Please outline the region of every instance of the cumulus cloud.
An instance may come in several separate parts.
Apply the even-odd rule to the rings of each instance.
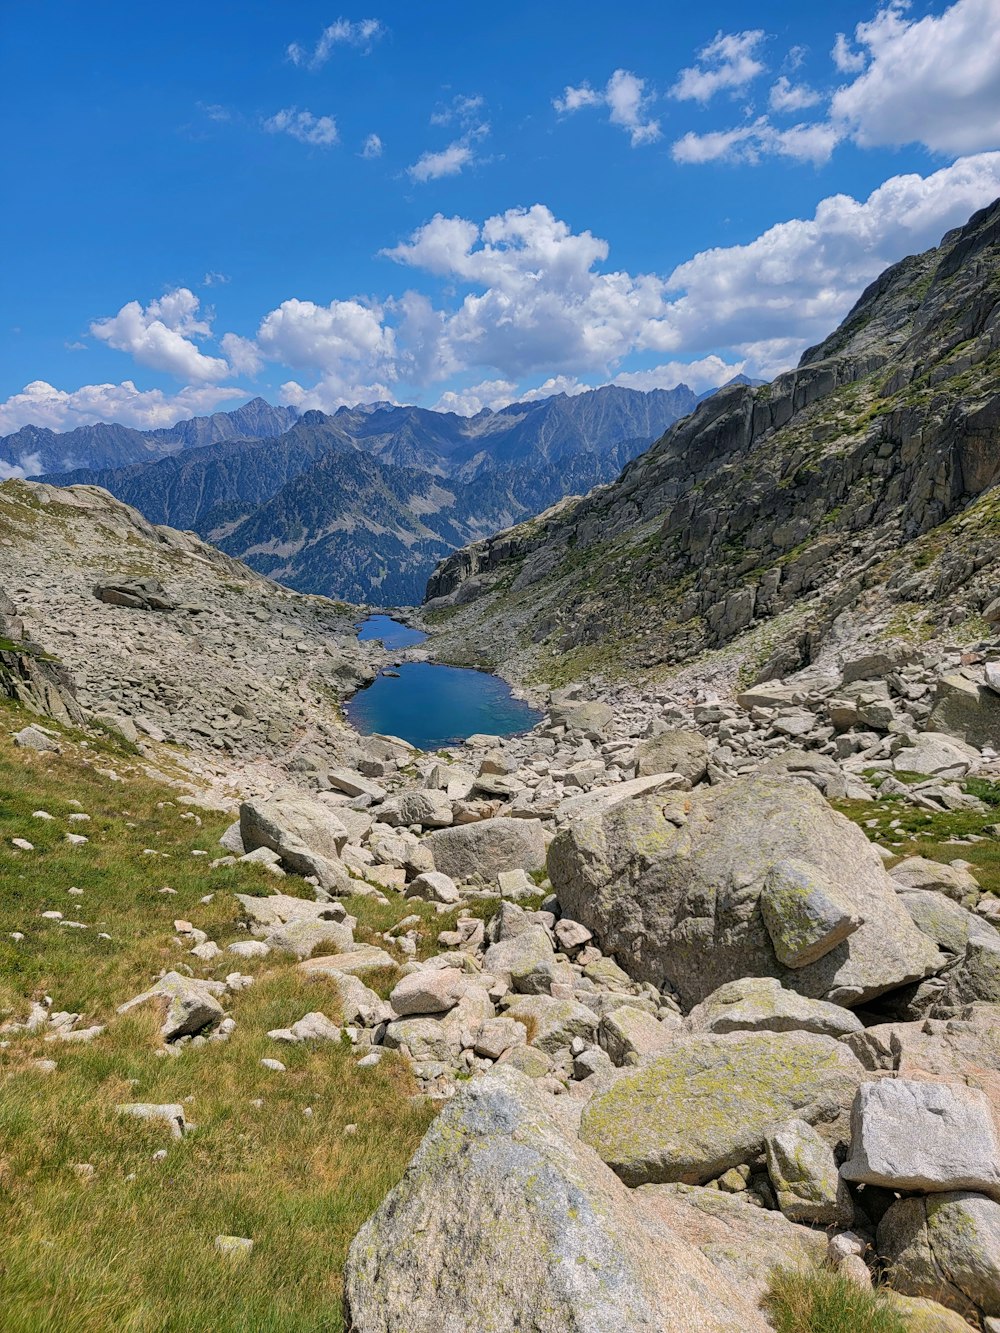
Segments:
[[[828,160],[839,140],[838,130],[826,122],[802,123],[783,130],[777,130],[765,116],[752,122],[729,130],[701,133],[689,132],[672,144],[671,153],[677,163],[696,164],[723,160],[755,163],[768,155],[785,157],[798,161],[819,165]]]
[[[855,41],[865,52],[867,67],[852,83],[837,91],[832,100],[831,113],[861,146],[900,145],[918,141],[933,151],[951,154],[968,153],[1000,146],[1000,0],[959,0],[942,14],[911,20],[906,17],[906,5],[896,2],[881,10],[873,20],[856,26]]]
[[[485,409],[498,410],[509,405],[517,399],[517,385],[512,381],[498,379],[485,381],[469,387],[455,391],[445,391],[434,406],[434,410],[451,412],[464,416],[473,416]]]
[[[371,133],[365,139],[362,149],[361,156],[367,159],[373,159],[381,157],[383,152],[384,146],[379,134]]]
[[[625,387],[646,391],[658,388],[671,389],[682,383],[697,393],[718,387],[745,371],[746,359],[729,362],[716,354],[690,361],[672,361],[644,370],[620,373],[614,376],[612,383]]]
[[[765,65],[759,57],[759,49],[765,37],[764,31],[758,29],[729,34],[719,32],[714,39],[698,52],[695,65],[682,70],[670,91],[670,96],[679,100],[694,100],[705,104],[721,91],[740,92],[764,71]]]
[[[769,93],[769,106],[772,111],[780,113],[801,110],[817,104],[822,100],[821,94],[807,85],[803,84],[793,85],[787,77],[783,75],[776,80]]]
[[[45,381],[33,381],[0,405],[0,435],[10,433],[29,423],[61,432],[103,421],[113,421],[140,429],[171,426],[179,420],[215,411],[225,402],[248,397],[246,391],[231,387],[208,386],[184,388],[175,394],[166,394],[160,390],[139,390],[133,381],[87,385],[73,391],[60,390]],[[36,460],[21,458],[20,463],[27,476],[39,471]]]
[[[344,18],[340,18],[324,29],[314,46],[310,48],[294,41],[287,48],[288,59],[294,64],[315,71],[327,62],[338,45],[352,46],[366,53],[386,34],[386,29],[379,19],[368,18],[353,22]]]
[[[474,153],[468,141],[464,139],[452,143],[442,150],[425,152],[418,160],[407,169],[409,176],[414,180],[422,183],[458,174],[474,161]]]
[[[430,124],[437,126],[445,126],[455,123],[466,125],[481,119],[486,100],[480,95],[457,95],[446,105],[438,108],[430,117]]]
[[[484,122],[470,126],[462,136],[441,150],[425,152],[414,164],[407,168],[407,173],[412,180],[421,183],[459,174],[462,170],[478,161],[474,145],[488,136],[490,132],[490,125]]]
[[[300,142],[317,147],[330,147],[337,143],[339,135],[333,118],[325,115],[317,116],[308,110],[299,111],[295,106],[280,110],[263,122],[263,129],[269,133],[284,133]]]
[[[616,69],[603,89],[596,90],[586,83],[576,87],[567,86],[562,95],[553,100],[553,106],[560,115],[567,115],[586,107],[602,106],[608,109],[610,122],[626,131],[633,147],[653,142],[661,137],[660,122],[651,116],[649,110],[654,96],[647,94],[645,80],[625,69]]]
[[[866,55],[862,52],[857,52],[853,50],[849,41],[844,33],[837,32],[834,45],[831,51],[831,57],[838,71],[845,73],[856,73],[863,69],[866,63]]]
[[[207,338],[211,333],[210,322],[199,316],[200,301],[188,288],[178,288],[151,302],[145,308],[137,301],[128,302],[115,316],[95,321],[89,326],[91,334],[111,347],[128,353],[140,364],[155,370],[167,372],[189,382],[203,383],[217,380],[229,374],[231,370],[224,359],[203,354],[193,339]]]

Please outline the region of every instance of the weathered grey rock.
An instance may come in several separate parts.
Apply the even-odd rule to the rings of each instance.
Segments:
[[[979,926],[980,920],[957,903],[939,893],[914,891],[899,894],[899,899],[919,929],[944,951],[957,957],[963,957],[968,946],[970,925]]]
[[[767,1136],[793,1117],[812,1123],[843,1118],[864,1073],[857,1059],[837,1040],[805,1033],[739,1033],[722,1036],[691,1036],[678,1039],[665,1054],[620,1079],[612,1088],[594,1097],[583,1112],[581,1134],[629,1185],[670,1182],[699,1183],[713,1179],[729,1168],[752,1160],[762,1152]]]
[[[340,922],[319,920],[297,920],[280,926],[264,939],[269,949],[290,953],[299,959],[309,958],[318,948],[332,949],[339,952],[351,950],[354,943],[353,932],[350,927]]]
[[[1000,697],[984,685],[957,673],[941,677],[937,684],[934,705],[925,729],[931,732],[943,733],[980,749],[986,746],[1000,747]]]
[[[799,1269],[822,1265],[826,1249],[826,1233],[791,1223],[782,1213],[753,1206],[743,1194],[727,1194],[716,1189],[685,1185],[644,1185],[632,1192],[637,1207],[650,1212],[673,1232],[699,1249],[734,1290],[740,1292],[756,1309],[768,1286],[772,1270],[779,1266]]]
[[[980,759],[979,751],[959,740],[930,733],[922,733],[914,745],[901,748],[894,757],[893,768],[898,772],[913,772],[930,776],[957,778],[965,776]]]
[[[20,748],[29,749],[40,752],[61,753],[61,748],[57,740],[50,736],[41,728],[32,724],[30,724],[13,735],[14,744]]]
[[[237,820],[226,829],[219,841],[220,845],[229,852],[238,857],[245,855],[247,850],[244,845],[240,831],[240,821]]]
[[[651,1216],[638,1213],[625,1190],[589,1149],[566,1138],[529,1081],[506,1066],[466,1085],[440,1112],[402,1180],[358,1234],[350,1250],[345,1276],[347,1312],[354,1333],[411,1333],[419,1328],[442,1333],[509,1333],[530,1328],[538,1333],[662,1333],[669,1328],[721,1333],[764,1333],[766,1324],[696,1250]]]
[[[593,1042],[599,1021],[592,1010],[574,1000],[565,1000],[545,995],[519,995],[506,1009],[505,1016],[523,1024],[528,1031],[530,1044],[549,1054],[569,1046],[576,1036]]]
[[[545,863],[545,844],[542,821],[501,817],[435,831],[425,841],[433,856],[435,868],[458,882],[478,882],[492,885],[501,871],[523,869],[530,872],[541,869]]]
[[[600,815],[614,806],[665,790],[688,790],[688,779],[679,774],[671,773],[660,773],[653,775],[639,777],[628,781],[597,788],[583,794],[568,797],[559,803],[554,812],[555,820],[560,826]]]
[[[242,908],[242,917],[253,926],[267,928],[298,921],[342,921],[347,912],[341,903],[322,903],[282,893],[275,893],[264,896],[256,896],[240,894],[234,895]]]
[[[383,1022],[390,1021],[394,1016],[391,1006],[363,983],[359,977],[330,968],[313,972],[314,977],[333,987],[339,999],[343,1022],[347,1024],[359,1023],[363,1026],[374,1027]]]
[[[553,725],[564,726],[571,731],[577,731],[592,739],[599,740],[606,739],[614,719],[613,710],[606,704],[598,702],[577,702],[572,701],[551,705],[550,714]]]
[[[176,609],[176,604],[167,594],[161,582],[155,578],[134,578],[97,584],[94,588],[94,596],[99,600],[108,604],[126,608],[148,611],[171,611]]]
[[[889,873],[895,883],[908,889],[929,891],[943,894],[957,902],[967,906],[975,904],[981,889],[975,878],[966,870],[917,856],[906,858],[895,865]]]
[[[484,959],[484,968],[488,973],[509,978],[513,989],[524,994],[547,994],[557,974],[553,946],[544,927],[532,925],[515,936],[504,939],[488,947]]]
[[[350,952],[326,956],[305,959],[297,966],[304,972],[310,975],[345,974],[362,977],[368,974],[396,966],[396,960],[384,950],[375,946],[357,945]]]
[[[320,1011],[313,1011],[308,1013],[291,1025],[290,1032],[296,1041],[320,1041],[339,1042],[342,1037],[342,1030]]]
[[[803,1031],[839,1038],[851,1032],[864,1032],[863,1024],[852,1012],[840,1006],[807,998],[785,988],[774,978],[745,978],[721,986],[691,1011],[688,1020],[692,1031],[719,1034],[740,1031]]]
[[[400,980],[389,995],[389,1002],[398,1016],[435,1014],[448,1012],[456,1006],[466,990],[468,983],[464,972],[457,968],[440,968],[411,973]]]
[[[972,912],[967,919],[969,933],[963,959],[947,973],[947,983],[940,999],[942,1011],[953,1011],[965,1005],[978,1001],[994,1003],[1000,1002],[1000,932]]]
[[[636,979],[674,988],[687,1005],[694,1005],[723,983],[749,975],[771,975],[803,994],[849,1006],[929,974],[941,964],[941,956],[900,905],[878,854],[860,830],[834,811],[809,783],[750,778],[683,794],[669,793],[616,806],[601,816],[576,823],[556,835],[548,856],[549,876],[563,911],[591,929],[604,953],[614,955]],[[816,961],[792,970],[778,960],[759,907],[761,892],[773,866],[792,860],[810,864],[845,913],[865,923]]]
[[[768,1172],[781,1212],[792,1221],[828,1225],[849,1226],[854,1220],[854,1210],[847,1187],[839,1174],[833,1151],[812,1126],[800,1119],[793,1119],[767,1137],[766,1146]]]
[[[214,992],[226,990],[222,984],[195,980],[175,972],[168,972],[149,989],[119,1006],[117,1013],[122,1014],[148,1003],[155,1003],[165,1012],[161,1033],[165,1041],[173,1041],[183,1036],[195,1035],[217,1024],[225,1017],[225,1013]]]
[[[829,799],[841,799],[847,795],[844,773],[836,762],[828,756],[798,749],[791,749],[779,755],[774,756],[762,765],[759,772],[762,776],[803,781],[808,781]]]
[[[458,902],[461,896],[457,885],[451,877],[438,871],[427,871],[415,877],[406,888],[406,897],[421,897],[427,901],[449,904]]]
[[[1000,1146],[988,1099],[982,1091],[959,1085],[893,1079],[861,1084],[852,1108],[850,1155],[840,1170],[847,1180],[899,1190],[919,1190],[927,1193],[968,1189],[1000,1198]]]
[[[527,1041],[527,1033],[524,1026],[512,1019],[498,1017],[485,1020],[476,1034],[474,1049],[477,1055],[498,1061],[504,1053],[514,1047],[522,1045]]]
[[[813,864],[793,858],[788,858],[770,867],[766,874],[760,897],[761,914],[779,961],[787,967],[797,969],[817,961],[863,925],[862,918],[853,914],[837,901],[837,891]]]
[[[332,786],[337,790],[351,797],[368,796],[374,801],[383,801],[387,795],[384,788],[355,770],[344,768],[337,768],[328,772],[327,776]]]
[[[116,1109],[119,1114],[147,1121],[163,1121],[168,1127],[173,1138],[182,1139],[187,1129],[187,1125],[183,1105],[176,1104],[130,1103],[117,1105]]]
[[[932,1298],[970,1318],[1000,1316],[1000,1203],[979,1193],[956,1191],[922,1197],[902,1199],[891,1205],[878,1226],[877,1243],[879,1254],[890,1264],[893,1287],[906,1294]]]
[[[616,1066],[639,1064],[664,1052],[683,1030],[682,1020],[678,1017],[672,1022],[660,1020],[641,1009],[625,1004],[602,1017],[598,1033],[599,1043]]]
[[[711,748],[706,738],[697,732],[681,730],[669,730],[659,735],[640,743],[638,751],[638,776],[646,776],[669,773],[680,773],[693,785],[701,781],[707,772]]]
[[[499,872],[497,879],[497,886],[502,898],[516,902],[525,900],[536,896],[539,891],[537,887],[525,870],[520,869]]]
[[[430,789],[422,789],[403,793],[389,798],[383,802],[378,811],[379,820],[391,826],[405,826],[416,824],[426,828],[437,828],[449,826],[453,823],[452,801],[445,791]]]
[[[248,852],[263,846],[277,853],[288,868],[299,874],[317,877],[325,890],[349,890],[350,882],[345,869],[339,863],[340,853],[347,841],[347,832],[329,807],[297,791],[287,791],[265,801],[245,801],[240,808],[240,833]]]

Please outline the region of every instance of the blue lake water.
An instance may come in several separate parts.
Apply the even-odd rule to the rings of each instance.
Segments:
[[[487,673],[423,662],[401,664],[398,677],[382,675],[369,687],[358,692],[346,703],[345,711],[352,725],[362,734],[381,733],[399,736],[421,749],[430,751],[459,743],[476,732],[504,736],[528,730],[540,719],[541,713],[514,697],[505,682]]]
[[[387,649],[398,649],[418,645],[426,640],[427,635],[385,615],[371,615],[359,627],[358,637],[359,641],[381,640]]]

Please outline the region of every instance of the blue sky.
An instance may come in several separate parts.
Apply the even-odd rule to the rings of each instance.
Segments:
[[[1000,0],[874,5],[591,3],[464,5],[262,3],[91,4],[14,0],[5,7],[0,76],[9,196],[2,218],[0,431],[34,421],[60,430],[100,418],[153,426],[259,395],[307,408],[385,397],[471,411],[521,396],[614,381],[646,388],[686,380],[700,390],[738,371],[771,376],[829,330],[886,263],[930,244],[1000,190]]]

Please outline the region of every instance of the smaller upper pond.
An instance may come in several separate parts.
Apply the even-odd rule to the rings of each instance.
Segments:
[[[425,641],[427,637],[423,632],[412,628],[388,616],[377,614],[368,617],[361,625],[358,632],[359,641],[381,640],[385,647],[390,650],[414,646]]]
[[[530,729],[543,715],[523,701],[515,698],[504,681],[488,673],[425,662],[401,663],[396,674],[379,676],[371,686],[356,693],[344,707],[351,724],[362,734],[380,733],[396,735],[425,751],[460,743],[475,733],[507,736]],[[387,648],[398,648],[422,641],[426,636],[383,616],[371,616],[361,628],[358,639],[381,639]]]

